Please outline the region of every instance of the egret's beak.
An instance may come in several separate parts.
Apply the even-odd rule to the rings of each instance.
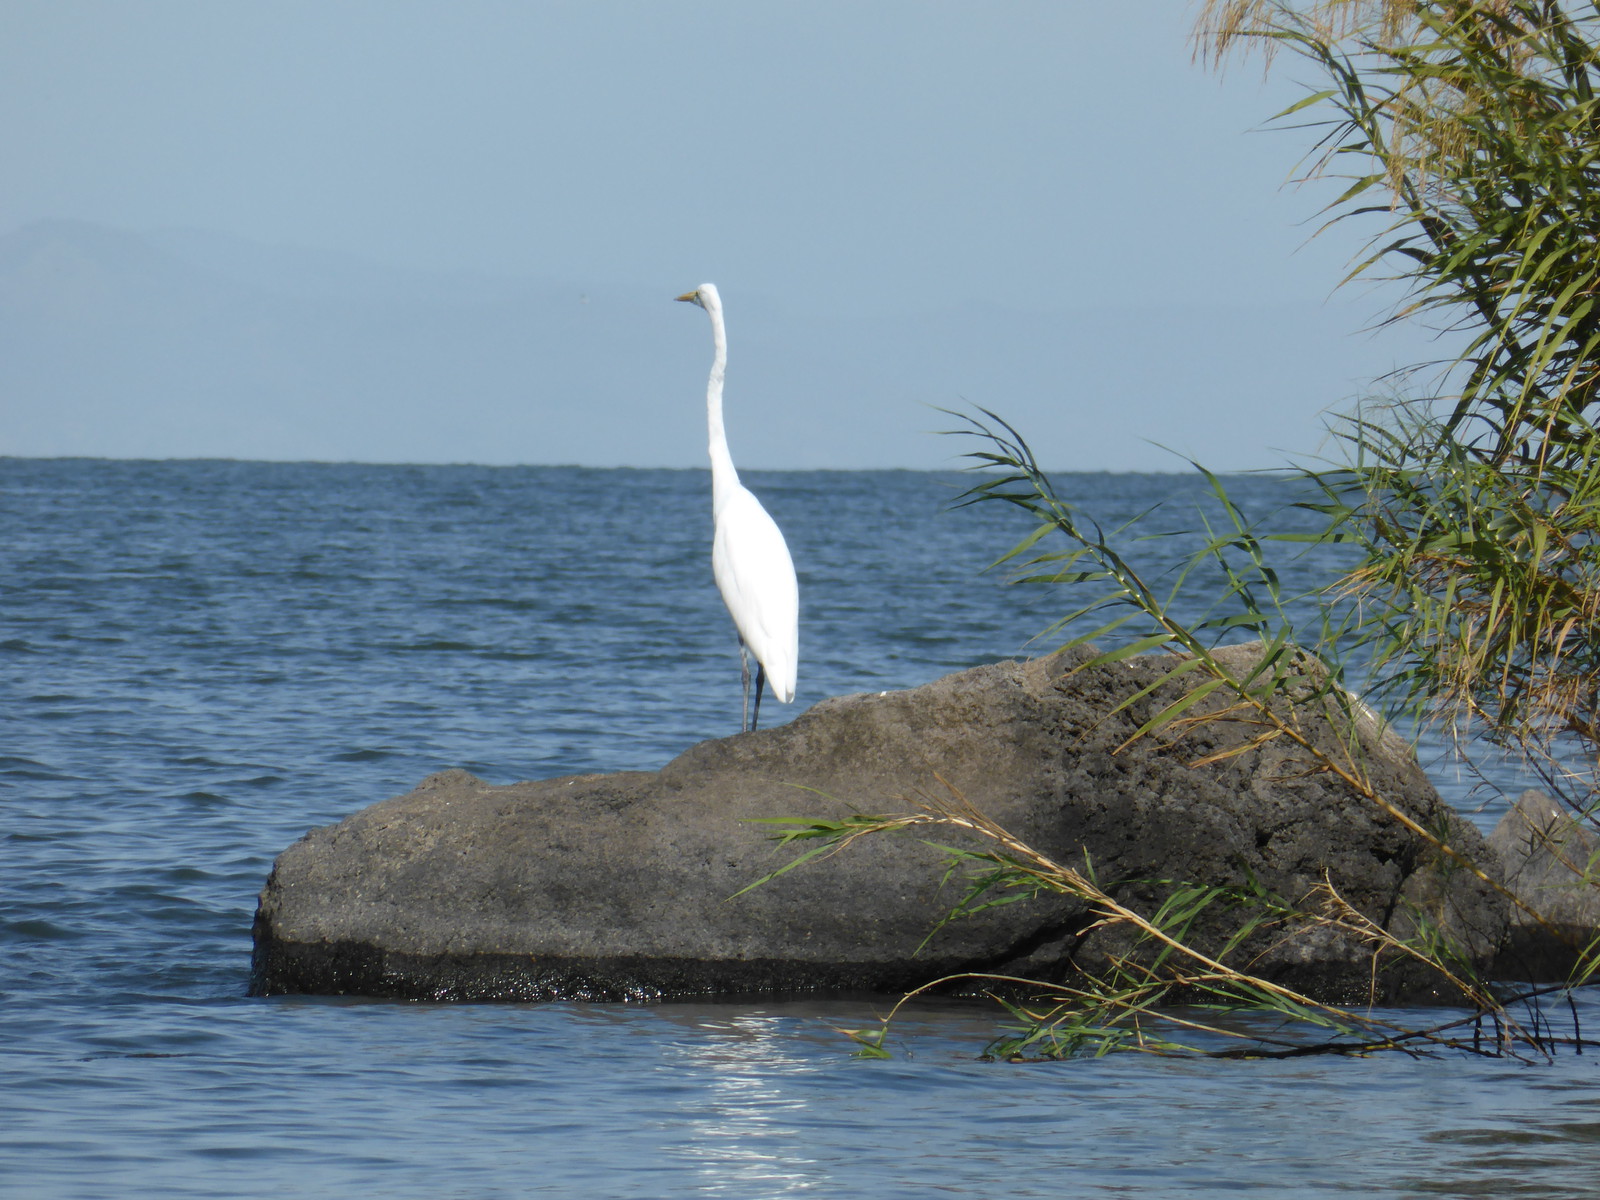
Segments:
[[[689,293],[681,295],[675,298],[678,301],[690,302],[699,304],[699,295],[697,290]]]

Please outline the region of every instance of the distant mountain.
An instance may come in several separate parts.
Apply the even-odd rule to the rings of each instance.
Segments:
[[[623,461],[624,456],[585,441],[586,431],[617,430],[605,407],[665,389],[659,373],[676,351],[687,369],[704,331],[666,320],[676,314],[663,302],[659,322],[637,321],[625,342],[626,307],[587,299],[575,287],[408,272],[334,255],[189,235],[144,236],[75,222],[31,225],[0,239],[0,398],[0,453],[153,456],[223,455],[274,458]],[[688,462],[701,439],[685,431],[677,456]],[[692,370],[684,378],[686,422],[693,429]]]
[[[209,230],[163,229],[144,235],[144,241],[198,269],[285,297],[361,303],[430,302],[483,303],[512,301],[525,296],[534,287],[526,280],[464,272],[430,272],[400,268],[335,251],[275,245]],[[540,289],[553,298],[569,299],[581,292],[574,284],[549,284]]]
[[[711,342],[703,313],[670,300],[700,279],[611,286],[406,270],[335,253],[276,246],[191,230],[144,235],[81,222],[47,221],[0,236],[0,454],[698,466],[704,463],[703,389]],[[819,296],[803,309],[725,287],[730,329],[728,433],[741,466],[938,466],[966,447],[925,434],[951,422],[932,407],[982,403],[1015,421],[1047,461],[1086,469],[1183,468],[1142,444],[1153,439],[1227,468],[1278,464],[1273,448],[1314,449],[1320,408],[1352,396],[1364,379],[1427,353],[1426,346],[1348,336],[1369,313],[1328,305],[1130,311],[1081,308],[1048,315],[971,302],[929,312],[844,321]]]

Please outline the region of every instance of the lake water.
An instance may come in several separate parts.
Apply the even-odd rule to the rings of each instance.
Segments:
[[[870,1023],[882,1000],[743,1004],[452,1006],[247,996],[252,908],[275,855],[301,834],[457,765],[492,781],[658,766],[695,741],[736,731],[740,702],[734,638],[709,576],[707,479],[704,472],[10,459],[0,464],[0,1193],[9,1200],[162,1197],[584,1197],[1399,1196],[1592,1197],[1600,1192],[1600,1055],[1569,1055],[1544,1065],[1462,1059],[1221,1063],[1129,1057],[1022,1066],[978,1060],[1001,1015],[979,1004],[925,1005],[897,1025],[891,1062],[858,1060],[836,1028]],[[996,505],[948,512],[959,477],[900,472],[756,474],[747,477],[787,531],[803,586],[802,662],[798,703],[762,714],[783,721],[830,694],[903,687],[1020,651],[1066,604],[1043,588],[1008,587],[980,570],[1024,530]],[[1199,481],[1161,476],[1079,476],[1061,482],[1111,524],[1165,499],[1175,528]],[[1441,790],[1490,825],[1502,803],[1436,763]],[[1233,481],[1248,508],[1276,505],[1282,487],[1263,479]],[[1329,568],[1313,560],[1288,571],[1308,583]],[[1585,997],[1579,1017],[1600,1029],[1600,1006]]]

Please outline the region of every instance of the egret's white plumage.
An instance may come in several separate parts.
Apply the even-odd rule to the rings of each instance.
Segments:
[[[780,529],[755,496],[741,484],[728,448],[723,421],[723,385],[726,363],[726,332],[719,292],[709,282],[677,299],[698,304],[711,318],[715,354],[707,388],[709,448],[712,475],[714,532],[712,560],[714,578],[737,629],[744,671],[747,728],[754,729],[758,717],[763,677],[780,703],[794,700],[798,659],[798,587],[792,560]],[[747,649],[758,662],[754,715],[750,715]]]

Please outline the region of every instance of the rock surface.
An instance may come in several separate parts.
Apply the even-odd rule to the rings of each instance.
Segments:
[[[1509,935],[1494,968],[1498,978],[1548,983],[1568,979],[1581,953],[1600,933],[1600,888],[1594,881],[1600,838],[1542,791],[1525,791],[1488,838],[1503,866],[1502,882],[1545,918],[1543,923],[1525,911],[1512,909]]]
[[[1176,879],[1239,886],[1253,880],[1285,899],[1301,900],[1327,875],[1351,905],[1403,935],[1418,905],[1487,959],[1505,931],[1505,905],[1464,870],[1441,870],[1422,842],[1279,739],[1206,765],[1190,765],[1213,752],[1252,741],[1260,729],[1231,719],[1122,746],[1139,725],[1181,693],[1169,683],[1115,714],[1115,705],[1156,680],[1171,659],[1140,658],[1076,670],[1082,656],[980,666],[910,690],[823,701],[785,726],[698,744],[657,772],[577,776],[495,787],[455,770],[304,837],[279,856],[258,908],[253,990],[449,999],[641,999],[762,993],[895,992],[956,971],[996,971],[1059,980],[1129,949],[1125,928],[1100,928],[1078,900],[1057,897],[998,907],[930,934],[960,892],[943,878],[941,854],[913,835],[874,837],[735,896],[791,857],[760,818],[906,811],[910,795],[942,792],[942,779],[1016,835],[1065,864],[1093,863],[1098,879],[1122,901],[1149,912]],[[1370,949],[1321,929],[1291,940],[1260,936],[1257,972],[1331,1000],[1364,999],[1374,975]],[[1407,751],[1370,726],[1360,736],[1366,764],[1399,806],[1473,856],[1487,854],[1481,838],[1439,799]],[[1429,999],[1431,983],[1390,956],[1376,973],[1380,997]],[[1200,947],[1219,947],[1238,915],[1217,906],[1204,912],[1190,934]],[[1239,646],[1228,652],[1244,663],[1260,650]],[[928,836],[952,845],[964,839],[936,829]]]

